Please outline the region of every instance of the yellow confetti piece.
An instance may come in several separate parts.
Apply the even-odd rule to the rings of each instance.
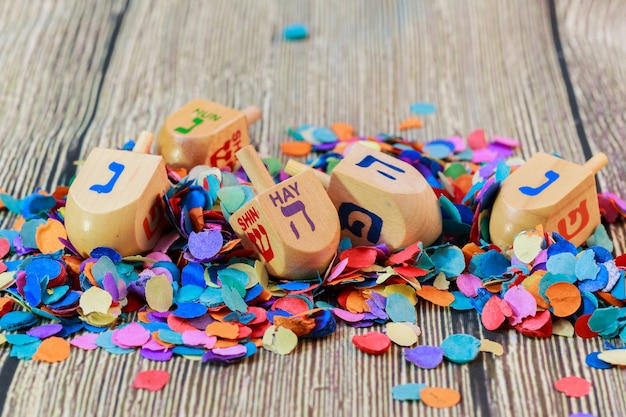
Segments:
[[[283,355],[287,355],[293,351],[297,345],[298,341],[297,335],[291,330],[285,327],[278,327],[273,325],[268,327],[263,336],[262,340],[264,349]]]
[[[11,271],[13,272],[6,272],[0,273],[0,290],[3,290],[13,285],[15,281],[16,271]]]
[[[98,287],[91,287],[83,293],[80,298],[79,305],[82,311],[83,315],[87,316],[91,313],[95,312],[103,314],[107,313],[113,300],[111,294],[104,290]]]
[[[61,222],[55,219],[49,218],[47,221],[36,229],[35,238],[39,251],[44,254],[51,254],[64,249],[65,245],[58,239],[63,239],[67,240],[67,235],[65,227]]]
[[[417,305],[417,297],[416,293],[414,289],[406,285],[402,284],[394,284],[385,287],[383,293],[387,297],[391,294],[395,294],[395,293],[403,295],[409,299],[412,305]]]
[[[528,263],[532,262],[543,248],[544,240],[542,236],[535,234],[530,234],[523,232],[515,236],[513,243],[513,251],[517,259],[524,263]]]
[[[480,345],[479,350],[483,352],[487,352],[492,353],[497,356],[501,356],[504,352],[504,348],[503,347],[500,343],[487,339],[481,339],[480,341]]]
[[[450,282],[443,273],[439,273],[436,277],[433,283],[433,285],[436,289],[445,291],[449,289],[450,283]]]
[[[626,366],[626,349],[615,349],[611,350],[604,351],[598,355],[599,359],[610,364],[620,366]]]
[[[3,346],[7,341],[6,336],[4,334],[0,334],[0,346]]]
[[[564,319],[558,319],[553,321],[552,334],[561,336],[566,337],[574,337],[575,331],[574,326],[568,320]]]
[[[407,347],[417,343],[418,337],[411,323],[401,322],[388,322],[386,325],[386,333],[390,340],[397,345]]]
[[[173,289],[171,283],[165,274],[152,276],[147,282],[145,288],[146,301],[149,307],[158,312],[164,312],[168,311],[172,304],[173,300]]]
[[[60,362],[68,358],[70,354],[70,343],[61,337],[53,336],[48,338],[44,339],[33,356],[33,360],[38,360],[51,363]]]

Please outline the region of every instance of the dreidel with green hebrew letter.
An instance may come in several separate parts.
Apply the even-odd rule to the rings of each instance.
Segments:
[[[184,168],[188,170],[198,165],[206,165],[220,168],[226,166],[232,167],[236,161],[235,153],[244,146],[249,144],[248,126],[260,118],[260,110],[252,105],[240,111],[216,103],[201,99],[194,99],[167,117],[158,135],[156,152],[162,155],[167,165],[174,168]]]
[[[157,242],[167,222],[164,215],[163,198],[170,186],[162,156],[112,149],[96,148],[91,151],[69,189],[65,209],[65,224],[69,241],[83,257],[88,257],[91,251],[97,247],[110,247],[124,256],[135,255],[149,251]],[[145,151],[151,148],[145,141],[151,141],[153,135],[147,132],[143,132],[134,149]]]
[[[243,246],[256,252],[265,265],[269,273],[276,277],[289,280],[315,278],[318,273],[322,276],[335,255],[339,243],[340,227],[333,204],[313,172],[307,171],[276,184],[251,144],[237,152],[237,157],[256,190],[257,194],[253,199],[230,215],[229,222],[237,234],[241,237]]]
[[[442,233],[442,217],[438,200],[433,190],[419,171],[409,164],[391,156],[361,144],[356,144],[337,165],[330,175],[314,170],[327,192],[337,211],[341,228],[341,236],[350,238],[354,245],[377,245],[383,243],[393,250],[421,241],[426,246],[432,245]],[[291,159],[286,165],[285,171],[292,175],[311,168]]]
[[[505,250],[512,246],[515,236],[522,231],[533,229],[540,225],[548,232],[556,232],[577,246],[585,242],[601,221],[594,175],[609,162],[606,155],[602,153],[595,155],[582,166],[549,154],[541,152],[535,155],[515,170],[503,182],[499,193],[492,208],[489,223],[489,232],[492,243]]]

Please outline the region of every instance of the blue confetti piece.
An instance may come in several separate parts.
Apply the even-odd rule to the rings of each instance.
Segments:
[[[335,332],[337,324],[336,320],[334,316],[330,310],[322,310],[317,312],[312,316],[315,321],[315,328],[309,333],[303,336],[303,338],[319,338],[327,336]]]
[[[105,257],[109,258],[112,262],[116,263],[122,261],[122,256],[115,250],[111,248],[107,247],[95,247],[90,253],[90,257],[95,258],[100,258]]]
[[[387,297],[386,308],[386,312],[388,315],[390,320],[394,322],[404,322],[415,323],[417,319],[416,310],[407,297],[399,293],[392,293]]]
[[[600,268],[596,263],[595,258],[595,253],[591,250],[585,250],[581,252],[575,260],[575,268],[574,268],[577,279],[581,281],[589,279],[596,279]],[[548,258],[548,265],[550,264],[551,258]],[[570,265],[569,265],[571,270],[571,263]]]
[[[309,34],[308,27],[303,24],[293,24],[283,28],[283,36],[285,40],[292,41],[301,40],[307,38]]]
[[[420,393],[422,389],[426,388],[426,384],[420,383],[407,383],[403,384],[400,384],[392,387],[392,399],[400,401],[416,401],[421,399]]]
[[[31,343],[23,345],[14,345],[11,347],[10,356],[22,360],[31,360],[34,355],[42,342],[39,338],[36,342]]]
[[[21,205],[22,208],[21,213],[24,218],[28,219],[32,217],[38,216],[42,216],[49,212],[53,208],[54,208],[57,202],[54,196],[48,196],[41,194],[37,193],[33,193],[22,200]]]
[[[185,303],[194,302],[198,301],[203,292],[204,289],[198,286],[194,285],[184,285],[179,288],[176,294],[174,302],[178,304],[179,303]]]
[[[42,293],[42,302],[47,305],[55,303],[59,301],[62,297],[66,295],[70,288],[68,285],[62,285],[53,288],[49,288]]]
[[[68,308],[72,306],[79,301],[81,294],[79,291],[70,290],[63,296],[62,296],[60,300],[54,303],[49,304],[47,307],[53,310],[63,310]]]
[[[589,366],[596,369],[610,369],[614,366],[598,358],[598,355],[602,352],[592,352],[587,355],[585,359],[585,363]]]
[[[429,142],[425,145],[423,149],[425,153],[434,158],[440,159],[444,159],[452,155],[454,150],[454,144],[448,141],[442,140],[437,140]]]
[[[46,277],[53,279],[58,276],[63,272],[63,265],[57,260],[41,256],[32,258],[28,261],[23,263],[23,269],[29,277],[33,277],[40,282]]]
[[[204,349],[198,348],[182,345],[177,345],[172,349],[174,354],[182,356],[202,356],[207,351]]]
[[[26,334],[18,333],[14,334],[8,333],[10,334],[6,334],[6,339],[9,344],[14,345],[24,345],[37,342],[41,340],[40,338]]]
[[[461,248],[455,246],[438,247],[430,256],[431,259],[435,266],[437,273],[442,272],[449,278],[455,277],[462,273],[465,268],[465,258]]]
[[[232,311],[236,311],[242,313],[247,311],[247,305],[240,293],[232,287],[222,287],[221,291],[224,302],[228,308]]]
[[[595,256],[594,258],[596,262],[601,263],[609,262],[613,259],[610,251],[603,247],[597,246],[591,246],[593,247],[589,247],[589,250],[593,251]]]
[[[608,284],[609,280],[609,276],[607,268],[601,264],[599,267],[599,271],[595,279],[590,279],[580,282],[578,286],[579,290],[583,291],[594,292],[599,291],[605,288]]]
[[[410,111],[415,114],[420,115],[428,115],[432,114],[436,112],[436,107],[434,104],[426,102],[415,102],[417,103],[412,103],[410,106]]]
[[[42,219],[30,219],[25,222],[22,227],[20,231],[20,236],[22,243],[23,247],[28,248],[37,248],[36,237],[36,229],[40,226],[46,223],[46,221]]]
[[[228,287],[234,289],[238,292],[240,296],[244,297],[246,292],[245,288],[247,285],[249,280],[249,276],[246,272],[233,268],[226,268],[218,271],[217,275],[222,287]]]
[[[172,312],[175,316],[187,319],[200,317],[205,314],[208,310],[207,306],[199,303],[189,302],[187,303],[178,303],[176,309]]]
[[[247,290],[244,299],[245,303],[249,303],[258,297],[262,293],[264,289],[262,285],[259,284],[255,284],[255,285]]]
[[[24,311],[10,311],[0,318],[0,329],[10,332],[20,330],[25,328],[29,328],[38,323],[38,318],[32,313]]]
[[[454,300],[450,306],[450,308],[460,311],[464,311],[471,310],[475,308],[470,297],[468,297],[459,291],[454,291],[450,292],[454,295]]]
[[[213,287],[207,287],[200,296],[198,301],[203,304],[210,308],[220,307],[224,305],[224,300],[222,294],[222,289]]]
[[[176,345],[184,345],[182,334],[178,332],[168,329],[162,329],[158,331],[158,338],[164,342]]]
[[[124,354],[128,354],[133,352],[136,350],[133,348],[123,348],[116,345],[112,342],[113,330],[107,330],[97,335],[95,340],[95,344],[110,353],[119,355]]]
[[[329,128],[323,127],[316,127],[312,132],[312,137],[316,140],[323,143],[334,143],[338,141],[337,136]]]
[[[23,287],[24,297],[27,304],[32,307],[37,307],[41,303],[42,295],[42,291],[40,282],[34,276],[30,276],[26,276],[25,284]]]
[[[246,354],[245,352],[244,358],[247,358],[253,356],[259,350],[253,342],[245,342],[244,345],[246,349]]]
[[[474,360],[477,356],[480,350],[480,340],[469,334],[454,334],[449,336],[440,344],[444,352],[444,357],[452,362],[460,364],[465,364]]]
[[[206,282],[204,276],[204,268],[202,264],[193,262],[189,262],[182,270],[181,277],[181,282],[182,286],[192,285],[200,287],[203,289],[206,288]]]

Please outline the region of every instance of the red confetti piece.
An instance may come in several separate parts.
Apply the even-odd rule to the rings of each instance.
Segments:
[[[164,388],[168,381],[170,376],[168,371],[164,370],[148,370],[140,372],[136,375],[131,387],[139,389],[146,389],[152,392],[158,391]]]
[[[357,247],[355,248],[347,249],[340,254],[340,260],[348,259],[348,263],[347,266],[353,268],[365,268],[370,266],[375,263],[377,255],[376,249],[369,247]]]
[[[588,339],[595,338],[599,334],[589,328],[588,322],[592,314],[587,314],[579,317],[574,324],[574,328],[576,335],[584,339]]]
[[[357,335],[353,336],[352,341],[355,346],[363,352],[376,355],[380,355],[385,353],[389,349],[391,345],[391,341],[388,336],[382,333],[375,331],[374,331],[361,335]]]
[[[557,390],[565,394],[570,397],[574,397],[579,398],[588,395],[591,389],[591,382],[583,378],[575,376],[569,376],[560,379],[556,381],[554,385]]]

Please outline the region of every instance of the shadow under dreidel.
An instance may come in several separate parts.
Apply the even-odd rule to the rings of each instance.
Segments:
[[[490,214],[489,232],[492,243],[503,249],[510,248],[516,235],[522,231],[534,229],[541,224],[546,232],[556,232],[577,246],[585,242],[601,221],[594,175],[609,162],[604,153],[597,154],[583,165],[579,165],[546,153],[541,152],[535,155],[504,180]]]
[[[250,145],[243,148],[237,153],[237,157],[256,190],[257,194],[253,199],[230,215],[229,222],[235,231],[241,238],[244,246],[255,251],[265,263],[268,272],[275,277],[292,280],[312,278],[323,274],[335,255],[339,241],[339,222],[332,203],[313,172],[307,171],[276,184],[253,147]]]
[[[341,229],[341,236],[350,238],[354,245],[374,245],[385,243],[392,251],[420,241],[427,247],[437,240],[442,232],[442,218],[439,202],[433,190],[421,173],[408,163],[366,146],[356,144],[337,165],[329,175],[293,160],[288,161],[284,171],[293,176],[308,169],[314,171],[325,188],[338,213]]]
[[[253,106],[247,107],[241,111],[202,99],[194,99],[167,117],[158,135],[156,152],[162,155],[167,165],[173,168],[184,168],[188,170],[198,165],[206,165],[219,168],[226,166],[232,167],[236,161],[235,153],[241,148],[249,144],[248,126],[261,118],[260,110]]]
[[[167,222],[164,214],[162,198],[170,186],[162,156],[113,149],[95,148],[90,153],[69,189],[64,213],[65,223],[69,241],[83,257],[87,257],[94,248],[108,246],[124,256],[136,255],[152,249],[157,242]],[[149,150],[151,145],[140,139],[134,149]],[[147,138],[146,131],[139,138]]]

